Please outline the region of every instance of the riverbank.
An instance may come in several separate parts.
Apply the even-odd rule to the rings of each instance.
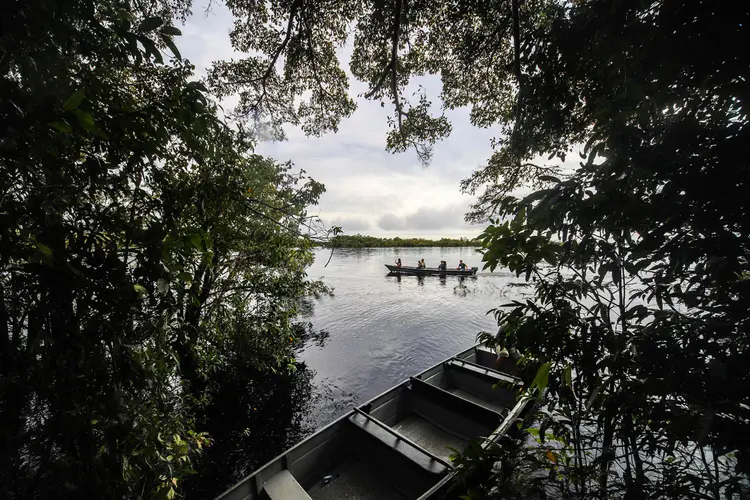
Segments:
[[[327,248],[387,248],[404,247],[408,248],[427,247],[449,248],[468,247],[474,247],[481,246],[481,242],[477,239],[461,238],[456,239],[452,238],[442,238],[436,240],[421,238],[402,238],[398,237],[390,238],[382,238],[371,236],[357,234],[355,235],[339,235],[332,238],[329,242],[324,245]]]

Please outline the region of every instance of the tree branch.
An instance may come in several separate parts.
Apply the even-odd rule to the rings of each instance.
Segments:
[[[391,90],[393,94],[394,104],[397,114],[399,129],[402,127],[402,110],[398,95],[397,75],[398,55],[398,44],[400,36],[401,21],[402,0],[396,0],[396,6],[394,16],[394,26],[391,51]]]
[[[395,8],[393,32],[391,38],[391,56],[389,61],[378,78],[376,84],[370,91],[365,94],[365,98],[370,99],[381,89],[385,82],[387,76],[391,74],[391,90],[394,96],[394,101],[398,115],[399,127],[401,124],[401,116],[402,112],[397,91],[397,74],[398,52],[398,43],[401,32],[401,22],[402,0],[397,0]]]
[[[290,41],[294,20],[298,9],[301,3],[301,0],[295,0],[291,7],[289,20],[287,25],[286,34],[284,39],[277,49],[271,60],[269,65],[262,77],[263,84],[265,87],[265,82],[272,72],[279,57]]]
[[[514,128],[512,135],[513,139],[517,141],[517,135],[520,127],[521,117],[522,93],[522,78],[520,62],[520,23],[519,4],[520,0],[511,0],[513,24],[514,58],[514,72],[517,82],[518,88]]]
[[[290,9],[290,13],[285,36],[283,40],[274,53],[268,66],[262,75],[258,78],[241,82],[248,84],[260,83],[262,91],[252,108],[256,111],[267,94],[266,87],[266,83],[274,69],[277,62],[281,54],[287,46],[291,38],[292,31],[294,24],[294,20],[302,0],[295,0]]]

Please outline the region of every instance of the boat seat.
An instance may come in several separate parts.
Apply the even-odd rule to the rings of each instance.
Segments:
[[[288,470],[284,469],[276,474],[269,480],[263,484],[263,488],[269,500],[313,500],[292,475]]]
[[[391,433],[383,429],[363,415],[355,414],[349,417],[350,422],[388,446],[425,470],[432,474],[441,475],[448,471],[449,467],[426,454],[420,449],[406,442],[401,435],[394,431]]]

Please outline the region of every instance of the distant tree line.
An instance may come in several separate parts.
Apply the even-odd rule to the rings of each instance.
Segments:
[[[380,248],[403,247],[465,247],[480,246],[480,242],[476,239],[460,238],[456,239],[452,238],[442,238],[438,240],[434,240],[421,238],[402,238],[398,237],[390,238],[381,238],[370,236],[357,234],[355,235],[339,235],[330,239],[326,246],[330,248]]]

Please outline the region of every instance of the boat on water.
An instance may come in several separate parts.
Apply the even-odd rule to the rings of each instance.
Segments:
[[[476,274],[478,270],[478,267],[467,268],[466,270],[452,269],[448,269],[444,270],[436,268],[428,268],[430,267],[421,268],[409,266],[400,266],[385,264],[385,267],[393,274],[422,275],[456,276],[472,276]]]
[[[524,410],[527,400],[516,401],[518,390],[524,383],[518,377],[494,370],[495,353],[480,344],[426,370],[347,413],[271,461],[219,496],[216,500],[342,500],[346,499],[413,500],[436,500],[443,497],[452,484],[455,473],[450,461],[452,450],[463,450],[470,440],[480,439],[485,448],[506,433]]]

